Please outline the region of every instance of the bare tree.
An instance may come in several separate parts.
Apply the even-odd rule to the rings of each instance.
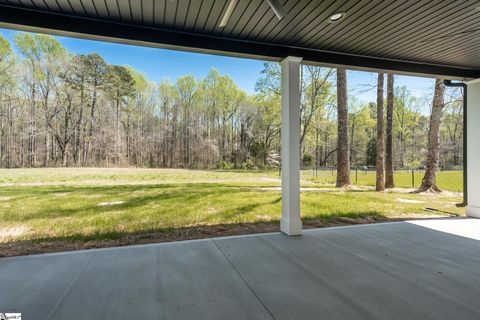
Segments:
[[[442,114],[444,106],[444,92],[445,88],[442,79],[436,79],[434,95],[432,105],[432,110],[430,119],[430,123],[428,139],[428,149],[427,156],[426,171],[420,187],[416,192],[424,192],[428,191],[437,192],[441,192],[436,183],[436,173],[438,168],[440,148],[440,127]]]
[[[383,72],[378,74],[377,91],[377,130],[376,153],[376,191],[385,191],[385,178],[384,174],[385,168],[385,136],[384,113],[384,89],[384,76]]]
[[[337,97],[338,119],[337,156],[337,172],[336,187],[342,187],[350,185],[350,167],[349,154],[348,121],[347,89],[347,75],[345,69],[337,69]]]
[[[394,104],[394,78],[393,74],[387,74],[387,109],[386,132],[386,138],[385,145],[386,149],[385,162],[385,188],[394,188],[394,167],[393,160],[394,162],[393,149],[393,126]]]

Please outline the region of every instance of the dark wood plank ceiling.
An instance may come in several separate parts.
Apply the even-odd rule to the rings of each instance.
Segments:
[[[421,0],[417,1],[407,0],[281,0],[287,14],[282,20],[278,20],[266,0],[239,0],[226,27],[220,29],[219,22],[228,4],[227,0],[0,0],[0,5],[23,8],[122,23],[241,40],[364,56],[469,69],[480,70],[480,1],[465,0],[433,1]],[[329,18],[335,12],[346,12],[345,18],[338,23],[330,23]]]

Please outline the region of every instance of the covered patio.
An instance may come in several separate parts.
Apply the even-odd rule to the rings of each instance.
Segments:
[[[291,237],[278,233],[208,239],[169,243],[40,255],[0,259],[0,311],[5,312],[21,312],[24,319],[314,319],[478,319],[480,315],[477,300],[480,290],[478,278],[480,274],[480,221],[471,219],[449,219],[306,230],[302,237]]]
[[[302,230],[300,207],[300,90],[300,67],[301,63],[433,77],[464,82],[468,108],[464,113],[466,130],[465,165],[465,203],[468,217],[480,217],[480,150],[478,141],[480,114],[480,75],[479,1],[358,1],[188,0],[118,0],[34,0],[28,1],[0,0],[0,27],[129,44],[268,60],[282,62],[282,204],[281,233],[201,240],[0,259],[0,312],[21,312],[25,319],[316,319],[480,319],[480,310],[477,301],[480,290],[480,221],[471,218],[406,222],[315,230]]]

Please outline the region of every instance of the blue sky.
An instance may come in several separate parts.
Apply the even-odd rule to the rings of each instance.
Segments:
[[[221,73],[231,76],[241,88],[250,93],[254,93],[254,85],[262,69],[263,61],[177,51],[125,45],[64,37],[55,37],[69,50],[78,54],[99,53],[109,64],[129,65],[145,74],[152,81],[158,82],[166,77],[173,81],[177,78],[186,74],[192,74],[198,77],[205,77],[211,68],[217,68]],[[369,72],[349,71],[348,76],[349,93],[356,96],[360,102],[376,101],[375,90],[364,90],[369,84],[376,84],[376,74]],[[434,80],[426,78],[397,76],[395,85],[406,85],[413,95],[420,96],[433,91]],[[0,33],[12,42],[15,31],[0,28]]]

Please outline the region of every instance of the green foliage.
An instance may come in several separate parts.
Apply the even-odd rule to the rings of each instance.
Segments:
[[[86,55],[77,55],[72,58],[69,69],[65,72],[64,77],[69,84],[76,90],[86,90],[90,92],[97,90],[105,90],[107,87],[109,72],[110,71],[108,65],[100,55],[96,54],[90,54]]]
[[[429,121],[428,117],[424,116],[421,111],[423,107],[420,101],[416,98],[404,86],[395,88],[394,130],[394,134],[396,142],[396,147],[394,152],[397,156],[396,166],[404,167],[409,166],[420,161],[424,163],[424,154],[417,151],[427,148],[427,138]]]
[[[264,96],[275,95],[281,95],[281,84],[280,79],[281,71],[279,63],[269,62],[264,62],[260,77],[257,81],[255,85],[255,90],[259,93]]]
[[[6,57],[11,56],[12,54],[12,49],[9,42],[6,38],[1,35],[0,36],[0,61],[4,61]]]
[[[64,48],[57,39],[51,36],[42,34],[22,33],[17,33],[14,38],[16,46],[21,54],[26,58],[31,60],[35,60],[46,59],[52,61],[55,59],[59,58],[66,53]]]
[[[14,55],[10,44],[7,39],[0,34],[0,87],[4,87],[12,84],[13,80],[9,72],[12,67],[14,63]]]
[[[109,67],[109,77],[108,81],[109,89],[112,94],[113,99],[119,103],[127,103],[129,98],[132,98],[135,92],[135,81],[130,72],[128,68],[124,66],[113,65]]]
[[[302,165],[305,166],[310,166],[314,164],[314,160],[312,155],[308,154],[305,153],[302,158]]]
[[[350,128],[349,128],[351,148],[350,147],[351,165],[355,166],[365,165],[368,161],[366,158],[368,145],[372,138],[376,137],[376,120],[372,116],[370,105],[359,105],[355,100],[351,99],[350,104],[350,109],[349,120]]]
[[[21,55],[27,62],[34,78],[40,81],[50,81],[49,77],[59,70],[61,60],[65,58],[67,53],[65,49],[58,40],[51,36],[41,34],[21,33],[17,33],[15,36],[15,43],[18,50]]]
[[[185,112],[186,110],[193,107],[197,104],[198,92],[198,85],[197,81],[193,75],[187,75],[181,77],[177,79],[175,86],[177,92],[180,105],[184,108]]]
[[[235,164],[233,163],[222,160],[221,159],[219,166],[222,169],[226,170],[230,170],[235,169]]]
[[[376,152],[377,148],[376,143],[377,145],[377,141],[376,137],[372,137],[368,142],[367,148],[366,161],[366,165],[369,166],[376,166]]]

